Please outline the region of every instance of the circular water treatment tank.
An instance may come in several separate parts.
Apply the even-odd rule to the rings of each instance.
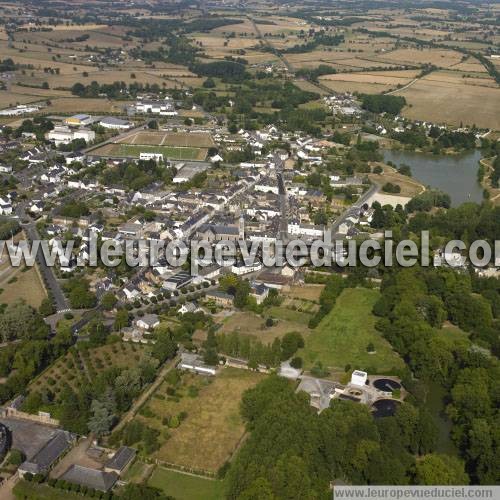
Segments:
[[[381,378],[374,381],[373,385],[376,389],[387,392],[391,392],[393,391],[401,388],[401,384],[393,380],[385,378]]]
[[[398,401],[390,399],[382,399],[377,401],[372,405],[373,413],[374,418],[388,417],[394,415],[398,407],[401,403]]]

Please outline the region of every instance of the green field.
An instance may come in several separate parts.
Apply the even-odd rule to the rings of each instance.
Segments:
[[[105,145],[92,151],[91,154],[116,157],[138,158],[141,152],[148,153],[158,153],[163,154],[164,158],[183,160],[204,160],[206,157],[207,149],[191,147],[177,147],[169,146],[120,144],[114,143]]]
[[[275,319],[282,320],[292,321],[302,325],[307,325],[312,315],[306,312],[302,312],[295,310],[290,309],[282,306],[273,306],[268,309],[267,314],[270,317]]]
[[[84,498],[79,494],[51,487],[46,484],[38,484],[24,480],[20,480],[13,489],[13,493],[17,499],[44,500],[76,500]]]
[[[354,369],[362,369],[371,372],[390,374],[393,368],[403,368],[403,361],[374,327],[376,320],[371,311],[374,304],[380,295],[379,291],[371,289],[359,288],[344,290],[338,299],[334,308],[321,322],[318,326],[306,339],[306,347],[300,352],[308,369],[318,361],[331,368],[342,369],[349,364]],[[372,342],[377,352],[371,354],[367,353],[367,345]]]
[[[224,484],[222,481],[207,479],[157,467],[153,473],[148,483],[151,486],[159,488],[166,494],[173,497],[177,500],[220,500],[224,498]]]

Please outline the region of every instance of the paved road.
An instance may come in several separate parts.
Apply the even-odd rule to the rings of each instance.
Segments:
[[[44,279],[45,284],[52,294],[56,308],[58,312],[68,310],[69,306],[65,296],[52,268],[47,266],[40,250],[37,254],[36,259],[40,272]],[[42,240],[36,228],[35,224],[34,222],[22,226],[29,240],[32,242],[36,240]]]
[[[282,174],[278,171],[277,176],[279,191],[280,220],[280,239],[285,242],[288,238],[288,199],[286,190]]]
[[[372,185],[357,201],[343,212],[336,220],[332,225],[331,228],[332,235],[336,233],[340,225],[350,216],[357,212],[357,210],[373,196],[379,189],[379,185]]]

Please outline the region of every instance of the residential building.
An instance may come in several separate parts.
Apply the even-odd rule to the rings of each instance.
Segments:
[[[160,324],[159,320],[158,315],[154,314],[147,314],[137,320],[136,322],[136,326],[144,330],[152,330]]]
[[[218,290],[213,291],[206,292],[205,298],[208,300],[212,300],[214,303],[223,307],[231,307],[233,304],[233,296],[229,294]]]

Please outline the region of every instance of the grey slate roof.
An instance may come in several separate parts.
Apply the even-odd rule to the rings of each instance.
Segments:
[[[118,479],[118,474],[114,472],[106,472],[74,464],[60,478],[69,482],[96,489],[97,490],[106,492],[112,488]]]
[[[116,452],[110,460],[105,463],[105,468],[115,470],[121,472],[135,456],[136,452],[133,448],[122,446]]]
[[[23,463],[20,468],[26,472],[41,473],[48,471],[50,467],[70,446],[74,440],[74,436],[70,433],[66,431],[60,430],[48,441],[46,445],[41,448],[30,460]]]

